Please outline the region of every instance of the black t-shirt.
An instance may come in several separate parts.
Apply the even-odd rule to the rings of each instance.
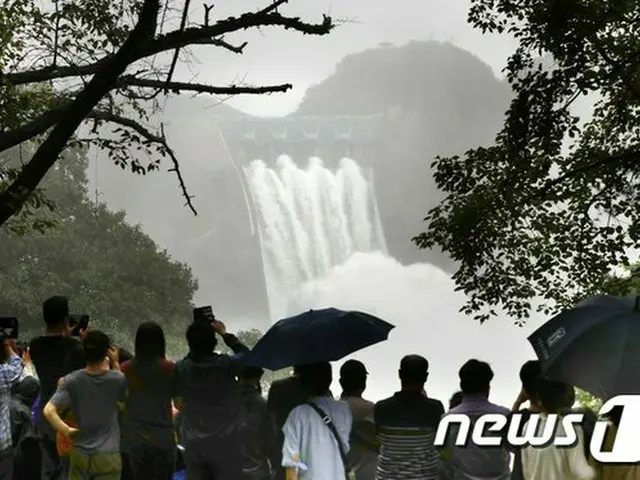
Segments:
[[[86,367],[81,341],[77,338],[57,335],[35,337],[30,344],[30,356],[40,381],[41,390],[40,405],[41,420],[39,426],[42,432],[50,437],[54,434],[53,430],[42,416],[42,410],[57,389],[58,380],[73,371]]]

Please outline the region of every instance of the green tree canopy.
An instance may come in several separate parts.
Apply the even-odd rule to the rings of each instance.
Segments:
[[[544,301],[537,308],[547,314],[582,297],[611,288],[609,277],[613,267],[630,264],[629,251],[640,247],[639,175],[640,171],[640,9],[637,1],[472,0],[468,22],[487,33],[510,33],[519,43],[506,66],[506,75],[515,95],[494,145],[475,148],[458,157],[436,159],[434,178],[447,198],[426,214],[427,230],[414,239],[420,248],[442,247],[459,264],[454,279],[459,289],[467,294],[469,300],[463,310],[483,322],[502,309],[520,323],[530,315],[536,296]],[[592,117],[581,119],[571,107],[578,98],[596,99]]]
[[[0,312],[17,316],[24,330],[31,331],[42,328],[41,305],[43,300],[52,295],[68,295],[73,313],[88,313],[99,326],[115,336],[119,342],[130,345],[137,326],[140,322],[153,320],[163,325],[168,335],[179,333],[183,339],[186,325],[191,316],[191,299],[198,285],[188,266],[172,260],[166,251],[162,251],[139,227],[126,223],[124,212],[111,212],[104,205],[90,201],[86,176],[87,160],[83,151],[76,149],[68,152],[46,176],[43,186],[43,193],[58,205],[55,211],[45,214],[39,211],[37,218],[55,223],[45,234],[32,230],[19,236],[7,231],[0,231]],[[0,157],[14,164],[17,160],[17,151],[13,150],[13,158]]]

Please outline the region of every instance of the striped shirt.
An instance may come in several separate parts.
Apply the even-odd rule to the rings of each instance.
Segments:
[[[419,393],[413,393],[400,391],[390,398],[378,402],[374,408],[374,420],[381,444],[376,475],[376,480],[439,480],[442,469],[440,454],[434,445],[435,436],[440,419],[444,412],[444,407],[440,401],[428,398]]]

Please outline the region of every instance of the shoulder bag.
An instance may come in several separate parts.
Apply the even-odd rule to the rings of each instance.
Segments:
[[[322,419],[325,424],[331,432],[337,443],[341,459],[344,467],[346,480],[357,480],[354,472],[348,468],[348,463],[345,451],[344,446],[336,429],[330,418],[319,406],[312,402],[307,402],[307,404],[313,408],[318,414]]]

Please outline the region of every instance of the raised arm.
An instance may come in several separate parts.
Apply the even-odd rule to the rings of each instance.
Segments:
[[[45,406],[43,410],[43,414],[46,419],[57,432],[59,432],[68,437],[73,436],[78,430],[70,426],[63,421],[60,416],[60,410],[68,408],[71,404],[70,395],[65,381],[61,380],[56,391],[49,402]]]

